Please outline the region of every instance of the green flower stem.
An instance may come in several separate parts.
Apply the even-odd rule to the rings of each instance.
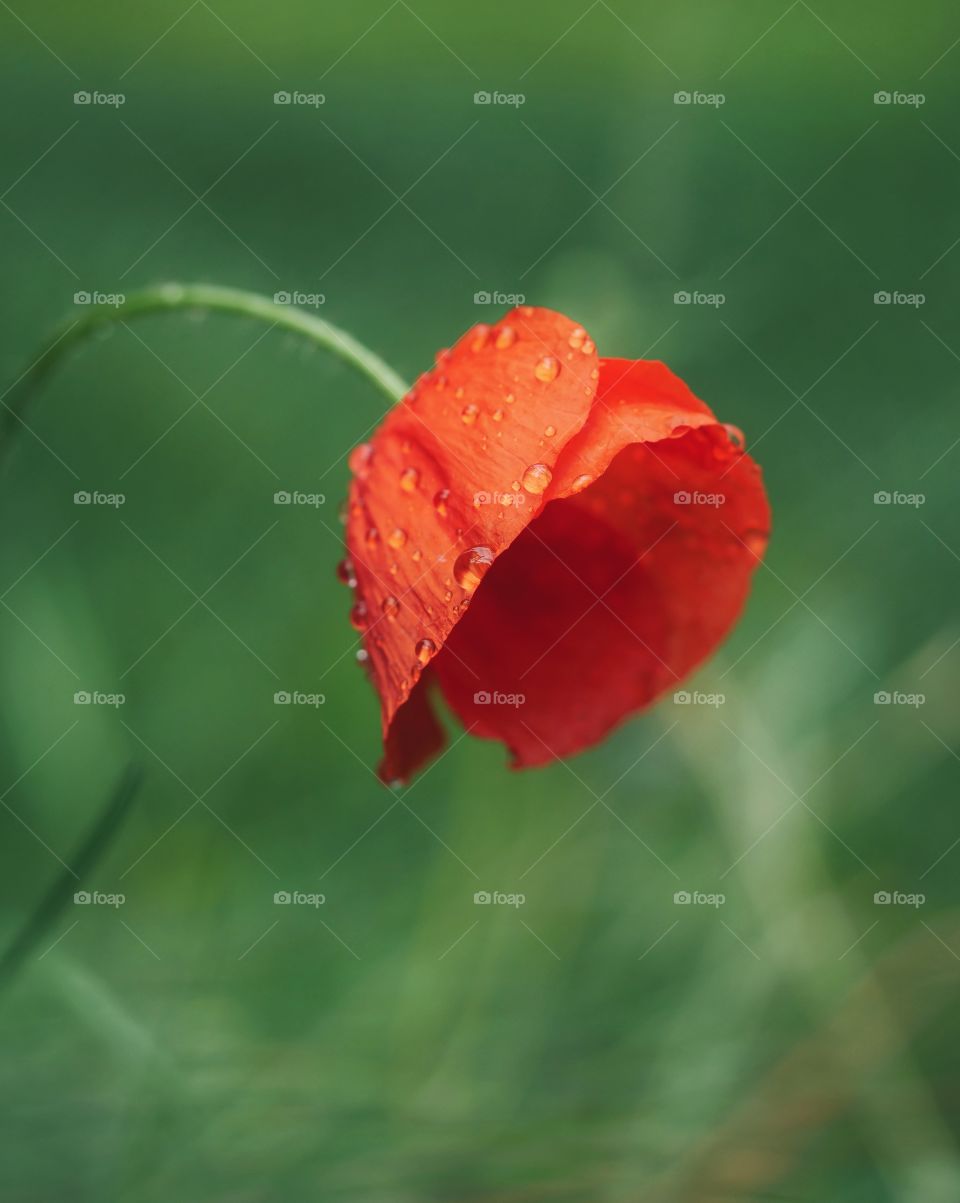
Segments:
[[[340,358],[377,385],[393,403],[407,392],[408,386],[385,362],[349,334],[326,321],[295,307],[280,304],[265,296],[236,289],[200,284],[166,284],[129,294],[120,306],[98,306],[62,324],[53,334],[35,360],[0,400],[4,406],[0,423],[0,456],[6,455],[12,443],[13,428],[20,425],[29,399],[71,349],[107,327],[146,315],[178,311],[210,311],[257,319],[276,327],[295,332]]]

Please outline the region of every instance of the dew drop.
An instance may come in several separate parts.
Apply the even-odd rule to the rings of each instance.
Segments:
[[[556,433],[556,427],[552,425],[548,425],[543,432],[546,437],[553,437]]]
[[[351,609],[350,614],[350,622],[354,629],[361,631],[366,627],[367,623],[368,613],[366,603],[361,600],[357,602]]]
[[[363,666],[369,659],[369,654],[365,648],[359,648],[356,653],[356,661]]]
[[[760,531],[753,530],[747,532],[744,536],[743,541],[751,554],[758,559],[762,557],[766,549],[767,543],[767,535]]]
[[[362,479],[369,473],[373,456],[373,446],[369,443],[362,443],[352,450],[348,458],[348,465],[352,473]]]
[[[341,560],[338,564],[336,570],[336,575],[338,580],[345,585],[351,588],[355,588],[357,584],[353,562],[349,557]]]
[[[479,411],[477,406],[471,403],[464,407],[461,413],[461,419],[465,425],[472,425],[476,422]]]
[[[479,324],[474,329],[470,342],[470,349],[475,352],[481,350],[486,344],[490,329],[489,325],[483,324]]]
[[[593,354],[596,348],[594,343],[591,339],[587,338],[582,344],[580,348],[581,352],[586,355],[590,355]]]
[[[506,404],[513,404],[516,399],[514,394],[512,392],[505,394],[504,400]]]
[[[746,445],[746,440],[743,432],[736,426],[732,424],[723,424],[728,436],[735,447],[739,450],[744,450]]]
[[[523,488],[528,492],[534,494],[540,494],[547,488],[552,478],[552,471],[544,464],[538,463],[532,465],[526,469],[522,481]]]
[[[468,593],[472,593],[479,585],[483,577],[494,561],[494,554],[491,547],[480,545],[468,549],[457,558],[454,565],[453,575],[458,585]]]
[[[402,528],[397,528],[392,531],[387,540],[388,544],[394,549],[398,549],[404,546],[407,540],[407,534]]]
[[[505,349],[511,347],[516,340],[516,334],[513,328],[507,324],[498,329],[495,340],[495,347],[498,349]]]
[[[415,650],[415,654],[420,665],[426,665],[436,650],[436,646],[433,641],[428,638],[423,638],[416,643]]]
[[[589,486],[593,480],[593,476],[589,474],[580,474],[571,482],[571,493],[574,494],[581,492]]]
[[[400,476],[400,486],[403,491],[407,493],[413,493],[419,484],[420,474],[416,468],[408,467],[403,470]]]
[[[556,358],[549,356],[544,356],[537,364],[534,369],[534,374],[536,378],[542,382],[550,382],[555,380],[560,370],[560,365]]]
[[[371,548],[375,547],[380,542],[380,534],[376,527],[371,526],[366,532],[365,539],[366,545]]]
[[[436,378],[435,385],[436,391],[443,391],[447,384],[447,379],[446,375],[441,373]]]
[[[383,614],[389,621],[394,621],[399,613],[399,603],[397,598],[393,595],[389,595],[383,600],[381,608]]]
[[[412,556],[413,562],[420,562],[422,558],[422,552],[419,548],[413,552]]]
[[[448,588],[444,593],[444,601],[448,602],[452,600],[452,592]]]
[[[504,415],[502,409],[498,408],[499,409],[494,410],[491,416],[493,421],[498,422],[502,421]]]
[[[569,346],[575,350],[579,350],[582,346],[587,336],[585,329],[581,326],[577,326],[571,333],[568,340]]]
[[[433,501],[434,507],[437,513],[441,517],[445,517],[448,512],[448,502],[451,492],[447,489],[441,489],[435,495]]]
[[[515,492],[519,492],[521,489],[521,482],[518,480],[514,480],[511,485],[512,490]]]

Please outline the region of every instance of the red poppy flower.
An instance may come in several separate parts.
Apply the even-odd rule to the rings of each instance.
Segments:
[[[492,327],[475,326],[390,411],[370,442],[354,450],[347,525],[348,571],[357,593],[351,619],[363,635],[365,658],[380,697],[385,754],[380,771],[384,780],[406,780],[445,744],[434,710],[433,684],[472,734],[505,742],[518,768],[578,753],[681,681],[725,636],[745,603],[751,575],[766,547],[771,516],[758,467],[744,451],[739,431],[718,422],[708,407],[660,362],[600,358],[584,329],[557,312],[521,306]]]

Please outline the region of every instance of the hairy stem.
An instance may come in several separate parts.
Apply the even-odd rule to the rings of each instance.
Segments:
[[[257,294],[235,289],[201,284],[166,284],[129,294],[120,306],[95,306],[81,316],[72,318],[57,329],[31,364],[0,399],[4,408],[0,420],[0,458],[8,452],[12,442],[12,428],[23,423],[23,413],[34,392],[73,348],[105,328],[137,317],[166,312],[203,310],[259,319],[275,327],[295,332],[340,358],[377,385],[391,401],[397,401],[407,390],[407,385],[384,361],[346,332],[310,313]]]

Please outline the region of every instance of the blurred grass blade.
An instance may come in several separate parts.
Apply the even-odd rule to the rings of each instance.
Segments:
[[[100,815],[71,860],[73,869],[64,868],[55,879],[42,900],[13,941],[0,958],[0,991],[11,983],[24,962],[70,903],[74,893],[97,864],[119,831],[142,783],[142,768],[132,763],[122,775]]]

